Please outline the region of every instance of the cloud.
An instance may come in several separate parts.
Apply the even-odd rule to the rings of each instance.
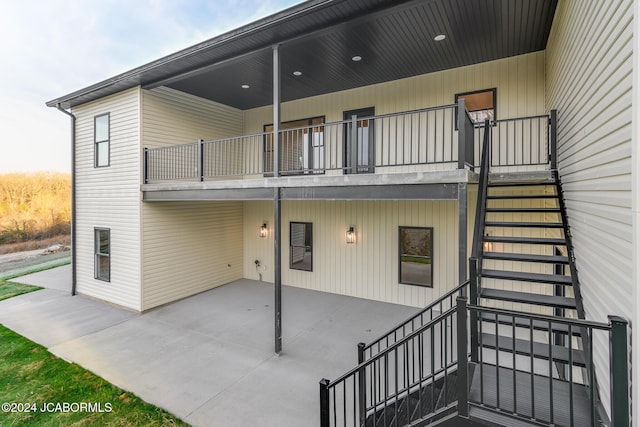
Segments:
[[[59,2],[47,0],[0,0],[0,55],[3,59],[3,65],[0,69],[0,173],[25,170],[70,170],[69,145],[69,123],[65,116],[43,105],[47,101],[90,85],[225,32],[297,3],[291,0],[268,1],[252,0],[104,0],[100,1],[70,0]]]

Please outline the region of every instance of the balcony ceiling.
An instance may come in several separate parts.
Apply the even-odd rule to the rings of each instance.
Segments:
[[[311,0],[261,20],[92,86],[49,102],[50,106],[70,107],[138,85],[148,88],[166,86],[241,109],[270,105],[272,101],[272,45],[280,44],[281,70],[281,94],[282,102],[333,92],[524,54],[545,49],[558,0]],[[440,34],[447,36],[443,41],[435,41],[434,37]],[[357,62],[351,60],[355,55],[363,58]],[[303,74],[295,77],[293,71],[299,71]]]

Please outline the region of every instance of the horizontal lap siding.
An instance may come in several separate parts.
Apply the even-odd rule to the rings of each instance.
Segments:
[[[633,271],[636,267],[632,247],[632,111],[632,78],[633,2],[629,0],[606,2],[564,1],[559,4],[547,49],[547,108],[558,108],[558,146],[559,164],[572,234],[583,298],[588,319],[606,321],[607,315],[614,314],[633,320],[634,306],[631,297],[634,293]],[[608,342],[596,342],[595,348],[600,388],[604,401],[608,402]]]
[[[456,201],[282,201],[282,278],[283,284],[316,290],[406,305],[424,306],[458,284],[458,209]],[[245,202],[244,217],[245,224],[244,239],[244,276],[251,279],[259,279],[259,273],[263,273],[263,281],[274,282],[273,247],[273,202]],[[434,227],[434,257],[433,288],[398,284],[398,226]],[[289,269],[289,225],[291,221],[313,223],[313,273]],[[356,244],[347,244],[345,236],[348,226],[354,226],[357,237]],[[258,228],[266,220],[269,230],[269,238],[259,238]],[[263,266],[257,271],[254,260],[260,260]]]
[[[143,213],[144,229],[144,306],[145,310],[219,286],[241,278],[243,274],[242,262],[243,252],[243,228],[242,224],[243,208],[241,202],[161,202],[145,204]]]
[[[88,104],[75,107],[72,112],[77,116],[76,129],[77,133],[76,150],[77,234],[76,238],[77,252],[77,292],[140,311],[140,231],[139,144],[139,90],[135,88]],[[111,282],[106,282],[94,279],[94,227],[111,229]],[[110,113],[110,167],[94,168],[94,116]]]
[[[224,284],[242,277],[242,259],[243,229],[242,225],[243,205],[238,202],[210,202],[162,203],[142,203],[143,243],[143,309],[146,310]],[[194,142],[200,139],[207,140],[242,134],[243,120],[242,111],[177,91],[162,87],[148,91],[143,91],[142,110],[144,121],[142,133],[142,147],[157,147]]]

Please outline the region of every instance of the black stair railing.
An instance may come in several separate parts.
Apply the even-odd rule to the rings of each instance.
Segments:
[[[610,400],[605,410],[611,417],[611,426],[629,426],[627,320],[611,315],[608,324],[596,322],[526,313],[516,311],[468,305],[462,297],[458,302],[457,325],[466,324],[467,312],[478,316],[487,315],[495,317],[494,325],[502,324],[503,334],[499,339],[498,334],[492,335],[496,342],[480,343],[494,349],[495,354],[480,352],[478,361],[470,364],[474,367],[469,381],[470,389],[459,383],[458,404],[459,415],[468,410],[473,416],[473,408],[492,411],[504,416],[538,425],[549,426],[553,425],[591,427],[606,425],[607,414],[598,413],[599,399],[597,390],[589,384],[594,384],[594,351],[583,352],[573,339],[568,339],[568,347],[559,349],[549,345],[540,346],[534,339],[535,334],[547,334],[551,336],[553,330],[565,329],[571,338],[578,330],[587,329],[590,341],[597,334],[605,334],[610,344],[609,356],[610,376]],[[567,378],[560,379],[556,367],[557,362],[567,365]],[[465,354],[467,340],[458,338],[458,354]],[[469,372],[464,361],[459,358],[458,372]],[[523,318],[529,325],[523,333]],[[468,389],[468,405],[463,399]],[[586,348],[592,349],[591,341]],[[458,382],[463,381],[459,373]],[[584,366],[592,367],[585,371]]]
[[[455,307],[456,297],[466,294],[470,282],[467,281],[447,292],[406,320],[393,327],[388,331],[368,343],[358,343],[358,364],[374,356],[408,335],[448,310]]]
[[[408,425],[413,421],[434,418],[455,412],[457,397],[456,375],[459,355],[457,337],[457,305],[453,306],[374,355],[332,382],[323,378],[320,382],[321,427],[330,427]]]

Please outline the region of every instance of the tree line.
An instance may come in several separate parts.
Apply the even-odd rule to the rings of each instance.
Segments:
[[[45,239],[57,236],[70,234],[71,202],[71,182],[69,174],[61,173],[44,172],[40,173],[24,173],[0,174],[0,244],[8,244]]]

